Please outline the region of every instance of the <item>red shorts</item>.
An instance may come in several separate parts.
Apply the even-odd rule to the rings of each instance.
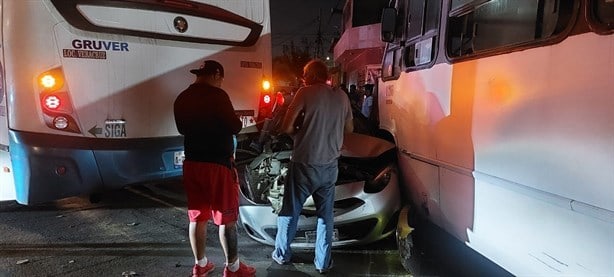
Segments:
[[[188,210],[188,214],[190,222],[198,222],[207,221],[213,217],[215,225],[224,225],[238,220],[238,200],[239,186],[236,171],[225,166],[213,163],[189,161],[185,160],[183,166],[183,182],[187,197]]]

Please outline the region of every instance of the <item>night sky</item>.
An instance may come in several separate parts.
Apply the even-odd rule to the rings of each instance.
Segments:
[[[332,57],[332,53],[329,53],[332,39],[340,36],[341,13],[331,15],[331,9],[334,8],[342,9],[346,0],[270,0],[273,56],[281,54],[284,44],[289,45],[292,40],[296,46],[302,47],[302,37],[315,44],[318,31],[318,19],[319,10],[321,10],[321,30],[323,38],[323,54]]]

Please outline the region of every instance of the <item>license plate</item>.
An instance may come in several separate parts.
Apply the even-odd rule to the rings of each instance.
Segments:
[[[183,160],[184,162],[185,156],[184,151],[175,151],[174,154],[174,163],[175,167],[181,167],[183,164]]]
[[[305,231],[305,239],[307,243],[315,243],[316,239],[316,231]],[[333,241],[337,241],[339,240],[338,233],[338,229],[334,229],[333,232],[332,242]]]

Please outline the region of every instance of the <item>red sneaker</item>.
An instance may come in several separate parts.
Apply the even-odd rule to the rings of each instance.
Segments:
[[[192,277],[207,277],[208,275],[208,273],[212,272],[215,268],[214,264],[210,261],[207,261],[207,264],[203,267],[200,266],[196,264],[197,265],[194,265],[192,273]]]
[[[223,275],[225,277],[254,277],[256,272],[256,269],[241,262],[240,261],[239,269],[235,272],[230,271],[227,266],[225,267]]]

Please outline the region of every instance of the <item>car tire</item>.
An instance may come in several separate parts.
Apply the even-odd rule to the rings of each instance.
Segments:
[[[421,276],[421,251],[416,246],[414,242],[412,233],[414,229],[411,223],[416,221],[416,214],[410,206],[406,206],[400,211],[396,232],[396,238],[400,262],[407,272],[414,276]]]

